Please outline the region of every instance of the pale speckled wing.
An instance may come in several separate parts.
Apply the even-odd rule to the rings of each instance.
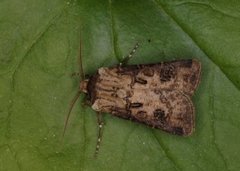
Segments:
[[[173,134],[186,135],[190,135],[194,128],[194,108],[190,98],[199,83],[200,77],[201,66],[199,62],[195,60],[178,60],[180,61],[165,62],[157,64],[140,65],[136,65],[124,67],[100,68],[97,73],[90,78],[88,84],[87,89],[93,109],[99,112],[106,112],[122,118],[134,120],[148,125],[154,127],[162,129]]]
[[[165,62],[159,63],[161,64],[140,65],[138,71],[136,72],[135,81],[139,84],[134,84],[133,88],[140,89],[144,88],[145,89],[149,88],[152,89],[158,88],[161,89],[178,90],[184,92],[184,93],[192,96],[199,83],[201,71],[201,63],[196,60],[178,60],[180,61]],[[144,80],[146,84],[144,84]]]
[[[175,134],[181,135],[185,135],[185,136],[189,135],[193,132],[194,128],[194,121],[195,117],[194,112],[194,108],[192,103],[188,96],[177,90],[172,91],[166,90],[154,89],[156,90],[148,89],[140,89],[135,91],[132,97],[128,98],[131,102],[129,109],[132,118],[137,121],[142,122],[152,127],[159,128],[168,132]],[[131,104],[136,104],[134,105]]]

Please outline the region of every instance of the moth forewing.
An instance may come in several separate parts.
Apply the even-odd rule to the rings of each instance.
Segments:
[[[194,129],[195,123],[195,116],[194,107],[192,103],[191,98],[200,80],[201,64],[196,60],[188,59],[190,60],[179,60],[168,62],[164,62],[156,64],[137,65],[125,66],[119,66],[108,68],[101,68],[91,77],[85,81],[86,89],[82,90],[83,92],[87,92],[89,98],[93,109],[99,112],[105,112],[123,118],[143,123],[152,127],[161,129],[170,133],[186,136],[191,135]]]

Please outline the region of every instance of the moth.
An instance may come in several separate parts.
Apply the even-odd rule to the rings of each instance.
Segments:
[[[119,65],[107,68],[108,67],[102,67],[97,70],[95,74],[86,79],[82,76],[83,79],[80,83],[79,90],[71,106],[69,114],[70,114],[73,105],[81,93],[85,93],[89,104],[98,114],[99,131],[96,152],[98,152],[101,139],[103,123],[101,119],[101,113],[107,113],[125,119],[130,120],[144,124],[154,128],[160,129],[169,133],[184,136],[188,136],[193,133],[195,125],[195,111],[193,103],[191,99],[200,81],[201,67],[201,63],[195,59],[185,59],[172,61],[168,61],[152,64],[130,65],[126,65],[128,61],[136,50],[138,46],[138,43],[126,58]]]

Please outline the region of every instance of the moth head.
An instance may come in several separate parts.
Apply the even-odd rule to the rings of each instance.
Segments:
[[[80,87],[80,92],[87,93],[87,87],[89,80],[87,79],[84,80],[80,82],[80,86],[79,89]]]

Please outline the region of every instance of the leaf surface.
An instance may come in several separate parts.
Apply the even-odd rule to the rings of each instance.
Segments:
[[[92,1],[82,0],[76,1],[54,0],[50,1],[42,0],[31,1],[3,0],[0,5],[0,170],[122,170],[182,170],[186,171],[217,170],[237,171],[240,167],[240,133],[240,117],[239,113],[240,103],[240,11],[240,2],[219,0],[215,1],[206,0],[196,1],[178,0],[174,1],[164,0],[133,1],[127,0]],[[140,46],[130,64],[155,63],[166,60],[195,58],[202,62],[202,76],[201,83],[193,98],[196,112],[196,129],[194,134],[188,138],[176,136],[135,123],[117,118],[107,114],[103,115],[105,123],[103,139],[98,157],[93,158],[97,137],[97,124],[96,113],[89,107],[82,107],[82,97],[74,107],[65,137],[62,143],[61,139],[65,118],[72,98],[79,88],[79,77],[71,77],[72,72],[78,72],[79,68],[78,61],[80,37],[80,29],[82,42],[83,68],[86,75],[94,74],[99,67],[116,65],[134,46],[138,42]]]

